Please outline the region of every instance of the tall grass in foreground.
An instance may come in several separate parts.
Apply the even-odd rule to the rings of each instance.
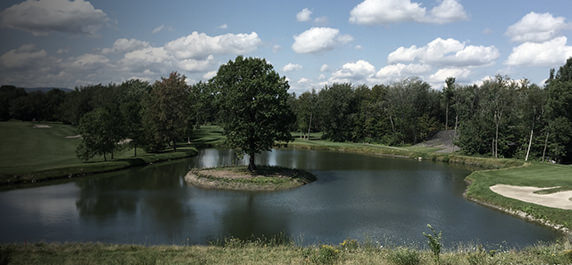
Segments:
[[[0,245],[0,264],[146,264],[383,264],[405,265],[428,264],[435,264],[434,253],[429,250],[405,246],[391,246],[368,242],[360,242],[348,239],[339,244],[302,247],[283,235],[277,235],[273,237],[246,239],[228,238],[215,242],[208,246],[157,246],[123,245],[92,243],[26,243]],[[477,244],[460,245],[454,248],[442,250],[439,264],[457,264],[461,265],[486,264],[572,264],[572,238],[566,238],[557,242],[549,243],[542,243],[522,249],[486,248]]]

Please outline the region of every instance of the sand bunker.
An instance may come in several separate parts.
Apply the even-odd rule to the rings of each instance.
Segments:
[[[50,127],[52,126],[48,125],[37,124],[32,127],[34,128],[52,128]]]
[[[524,186],[517,186],[502,184],[497,184],[490,187],[492,191],[505,197],[548,207],[568,210],[572,210],[572,191],[562,191],[546,194],[538,194],[534,192],[544,190],[553,189],[559,187],[552,187],[544,188]]]

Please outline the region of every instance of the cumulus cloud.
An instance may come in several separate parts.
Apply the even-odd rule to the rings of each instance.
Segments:
[[[397,63],[399,64],[388,65],[382,68],[376,73],[375,77],[381,81],[384,82],[397,81],[408,77],[415,76],[428,72],[432,68],[428,65],[418,64],[405,64]]]
[[[277,44],[273,45],[272,49],[273,53],[277,53],[281,48],[281,46]]]
[[[563,36],[562,37],[558,37],[548,41],[540,43],[526,42],[514,48],[513,49],[505,64],[512,66],[551,66],[564,63],[566,59],[572,56],[572,46],[567,46],[567,38]]]
[[[314,19],[314,23],[317,24],[323,25],[328,23],[328,18],[324,16],[320,16],[322,17],[318,17]]]
[[[298,12],[296,16],[297,21],[301,22],[305,22],[311,20],[311,17],[312,11],[311,11],[307,8],[305,8]]]
[[[364,82],[364,83],[375,74],[375,68],[372,64],[367,61],[363,60],[357,60],[359,61],[344,64],[342,67],[333,73],[329,80],[332,83]]]
[[[323,64],[320,68],[320,72],[324,72],[329,70],[329,66],[327,64]]]
[[[82,68],[84,69],[90,67],[90,68],[97,67],[105,65],[109,63],[109,59],[102,55],[94,54],[84,54],[82,55],[77,57],[72,60],[71,66],[75,68]]]
[[[106,48],[102,49],[102,53],[105,54],[113,53],[118,52],[127,52],[139,49],[150,47],[150,46],[149,42],[133,39],[120,38],[115,41],[112,48]]]
[[[291,48],[297,53],[315,53],[330,50],[339,45],[345,44],[349,42],[353,41],[353,37],[349,35],[341,35],[338,29],[326,27],[313,27],[300,34],[294,36],[294,42]]]
[[[429,82],[434,83],[443,84],[447,77],[455,77],[457,81],[461,81],[466,80],[466,79],[469,75],[471,73],[469,69],[463,68],[444,68],[440,69],[429,77]]]
[[[451,38],[447,39],[437,38],[421,48],[413,45],[408,48],[401,47],[392,52],[388,56],[388,61],[390,64],[395,63],[410,63],[416,61],[426,64],[439,65],[472,66],[479,66],[491,64],[498,58],[500,54],[497,48],[493,46],[479,46],[467,45],[463,42]]]
[[[217,71],[210,71],[208,72],[203,75],[203,78],[208,80],[209,79],[213,78],[215,75],[216,77]]]
[[[165,45],[165,49],[176,56],[178,58],[184,58],[203,59],[212,54],[242,54],[250,52],[256,49],[262,42],[255,31],[249,34],[227,34],[215,36],[210,36],[204,33],[193,32],[191,34],[169,42]]]
[[[227,29],[228,27],[228,25],[226,24],[221,24],[223,25],[219,25],[218,28],[221,29]]]
[[[39,62],[43,59],[47,57],[47,53],[45,50],[36,48],[35,45],[30,44],[26,44],[19,47],[20,48],[10,50],[2,55],[0,58],[0,65],[5,69],[19,69],[28,67],[34,64]]]
[[[437,23],[442,24],[467,19],[467,15],[462,5],[455,0],[443,0],[436,6],[432,8],[428,15],[425,7],[419,3],[408,0],[364,0],[363,2],[354,7],[351,11],[349,20],[351,23],[368,25],[383,24],[388,24],[401,22]]]
[[[571,26],[565,22],[565,17],[555,17],[548,13],[540,13],[530,12],[513,25],[509,26],[505,34],[510,37],[513,42],[541,42],[549,40],[555,37],[558,32]]]
[[[0,13],[0,25],[3,27],[22,30],[30,32],[35,35],[45,35],[51,32],[60,32],[76,34],[85,34],[94,35],[108,20],[107,14],[100,9],[96,9],[89,1],[79,0],[70,1],[68,0],[26,0],[26,1],[9,7]]]
[[[295,71],[299,70],[303,68],[302,65],[290,63],[287,63],[282,69],[282,71],[287,72]]]

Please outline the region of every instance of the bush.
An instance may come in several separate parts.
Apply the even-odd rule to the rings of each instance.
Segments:
[[[319,249],[317,255],[312,256],[312,262],[316,263],[317,264],[332,264],[337,260],[339,252],[339,250],[329,245],[322,245]]]
[[[420,256],[418,252],[414,250],[409,249],[400,247],[392,251],[389,255],[389,260],[393,263],[397,265],[416,265],[420,263]]]

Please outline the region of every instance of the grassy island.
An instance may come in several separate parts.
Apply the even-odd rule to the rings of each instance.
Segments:
[[[301,186],[315,181],[316,177],[310,173],[302,170],[280,167],[264,166],[260,166],[254,171],[250,171],[244,166],[228,167],[201,169],[193,169],[185,176],[185,180],[189,183],[200,188],[210,189],[233,190],[258,191],[273,191],[289,189]]]

